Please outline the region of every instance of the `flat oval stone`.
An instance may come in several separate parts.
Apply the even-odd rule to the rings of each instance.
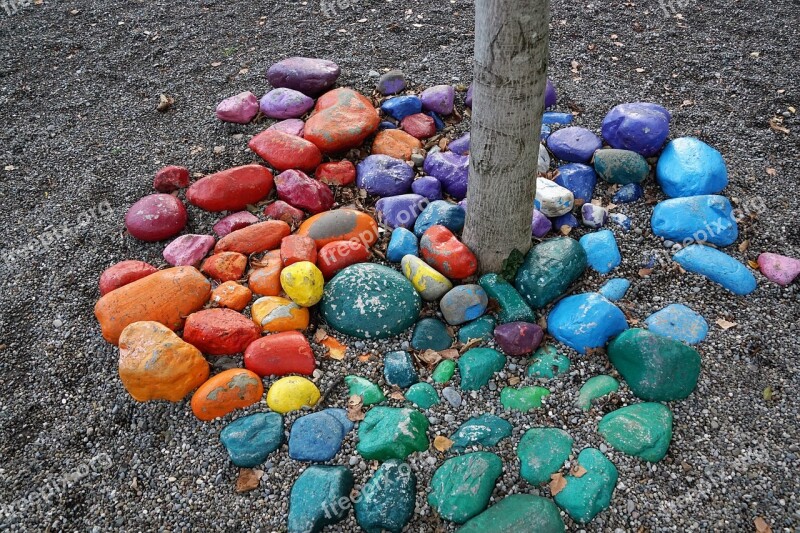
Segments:
[[[330,91],[319,98],[311,116],[306,122],[304,133],[304,138],[315,144],[322,152],[327,154],[344,151],[360,146],[365,139],[377,131],[380,120],[378,115],[368,98],[348,88],[340,88]]]
[[[316,145],[301,137],[273,129],[268,129],[253,137],[248,143],[248,148],[258,155],[278,171],[294,169],[306,172],[312,172],[322,163],[322,154]]]
[[[406,400],[410,401],[422,409],[428,409],[434,405],[440,403],[437,391],[430,383],[421,382],[413,385],[406,391],[405,396]]]
[[[290,374],[311,375],[316,367],[316,363],[313,351],[308,341],[304,335],[296,331],[286,331],[262,337],[251,343],[244,352],[244,367],[263,377],[272,375],[279,376]]]
[[[370,194],[380,196],[394,196],[409,193],[414,176],[414,169],[404,161],[387,155],[369,155],[357,165],[356,183],[359,188],[364,189]]]
[[[259,401],[263,395],[264,389],[260,378],[249,370],[238,368],[233,368],[222,372],[214,376],[204,383],[194,394],[191,401],[191,408],[197,418],[204,421],[208,421],[225,415],[237,409],[248,407]]]
[[[548,332],[558,340],[582,354],[588,349],[603,347],[612,338],[628,328],[627,321],[623,312],[616,306],[598,293],[585,293],[567,297],[557,303],[550,313],[547,319]]]
[[[406,88],[406,81],[402,71],[395,69],[381,75],[375,89],[383,95],[389,95],[398,93],[402,91]]]
[[[497,344],[506,355],[515,356],[519,356],[531,353],[539,346],[543,337],[544,333],[539,325],[527,322],[516,321],[497,326],[494,331],[494,338]]]
[[[446,358],[439,363],[431,374],[431,378],[434,382],[442,384],[447,383],[453,376],[455,371],[456,365],[455,361]]]
[[[659,403],[641,403],[623,407],[604,416],[598,424],[598,431],[612,447],[628,455],[634,456],[650,462],[657,462],[664,458],[668,450],[672,435],[673,415],[668,407]]]
[[[649,174],[650,168],[644,157],[634,151],[617,149],[601,149],[595,152],[593,162],[596,173],[608,183],[620,184],[623,185],[635,183],[641,183]]]
[[[490,315],[485,315],[464,325],[459,329],[458,336],[458,340],[465,344],[472,339],[483,341],[487,341],[493,338],[493,334],[496,323],[495,319]]]
[[[430,483],[431,491],[428,495],[428,502],[442,518],[460,524],[481,513],[487,506],[496,482],[502,472],[502,461],[497,455],[487,452],[474,452],[448,459],[435,471]]]
[[[309,310],[288,299],[275,296],[265,296],[255,301],[251,308],[252,319],[264,332],[273,333],[294,330],[305,330],[309,324]]]
[[[538,386],[528,386],[517,389],[512,387],[504,387],[501,392],[500,399],[501,403],[506,410],[515,410],[523,412],[528,412],[542,407],[542,399],[550,394],[550,390],[546,388]]]
[[[577,241],[567,237],[562,237],[543,242],[533,247],[526,256],[525,261],[517,272],[514,284],[516,288],[532,309],[539,309],[551,302],[566,291],[569,286],[584,272],[588,264],[585,251]]]
[[[338,418],[325,410],[300,417],[292,424],[288,444],[290,458],[299,461],[306,461],[325,462],[334,458],[340,449],[346,432]]]
[[[717,195],[703,195],[690,197],[669,199],[659,203],[654,207],[651,218],[651,227],[654,234],[665,239],[688,244],[693,241],[700,243],[708,242],[717,246],[725,247],[735,242],[738,237],[738,226],[731,204],[727,198]]]
[[[410,254],[403,257],[401,261],[401,268],[405,276],[412,284],[415,289],[425,301],[435,301],[439,299],[454,287],[452,283],[442,274],[419,258]]]
[[[173,266],[196,266],[208,253],[214,246],[216,242],[212,236],[206,235],[187,234],[178,237],[169,244],[164,250],[162,254],[166,262]]]
[[[479,285],[473,284],[468,284],[455,287],[446,293],[442,298],[440,302],[440,309],[446,321],[452,325],[457,325],[465,323],[475,319],[484,314],[488,305],[488,298],[485,292]]]
[[[355,501],[355,513],[358,524],[367,532],[378,532],[387,531],[393,533],[400,533],[413,515],[416,503],[416,496],[417,478],[408,464],[395,460],[389,460],[379,466],[376,472],[366,483],[360,493],[360,498]]]
[[[467,189],[469,160],[469,156],[462,156],[452,152],[435,152],[428,154],[424,161],[423,168],[425,174],[434,177],[442,183],[444,191],[455,199],[460,200],[466,197]]]
[[[397,129],[386,129],[380,131],[374,138],[371,150],[371,154],[380,155],[386,155],[397,159],[410,160],[413,153],[422,149],[422,142],[412,135],[404,131]]]
[[[259,222],[259,219],[248,211],[240,211],[226,216],[213,225],[212,230],[220,237],[224,237],[237,230]]]
[[[276,190],[279,198],[294,207],[315,214],[330,210],[334,203],[333,193],[327,185],[311,178],[301,171],[292,169],[281,172],[275,179]]]
[[[800,275],[800,260],[790,257],[768,252],[760,253],[757,260],[761,273],[768,279],[782,286],[787,286],[792,283],[797,276]]]
[[[648,328],[653,333],[679,341],[690,345],[699,343],[706,337],[708,330],[708,324],[702,316],[690,308],[681,304],[670,304],[670,305],[650,315],[645,321]]]
[[[224,308],[232,309],[236,311],[241,311],[251,303],[252,297],[252,293],[250,289],[233,281],[226,281],[215,288],[212,292],[211,297],[211,301],[218,306]]]
[[[629,280],[622,278],[613,278],[604,283],[598,291],[602,295],[611,301],[617,301],[623,298],[631,284]]]
[[[488,446],[495,446],[502,440],[511,435],[513,427],[509,422],[492,414],[486,413],[476,417],[471,418],[461,425],[455,433],[450,437],[453,442],[453,447],[457,450],[476,445]]]
[[[102,296],[116,289],[150,275],[158,271],[156,267],[142,261],[132,260],[125,260],[115,264],[103,271],[99,280],[99,287],[100,295]]]
[[[594,376],[587,380],[585,384],[581,387],[576,404],[585,411],[590,410],[593,400],[597,399],[617,391],[619,387],[618,381],[611,376],[601,375],[599,376]]]
[[[274,182],[272,173],[264,166],[252,164],[232,168],[208,175],[193,183],[186,191],[186,198],[188,202],[204,210],[214,212],[243,210],[250,204],[256,204],[268,196],[272,190]]]
[[[426,139],[432,136],[436,133],[436,124],[434,118],[423,113],[417,113],[403,118],[401,122],[401,129],[417,139]]]
[[[495,373],[505,368],[506,358],[496,350],[489,348],[472,348],[458,358],[457,363],[461,377],[461,390],[478,390],[487,384]]]
[[[465,211],[458,205],[442,200],[436,200],[427,205],[417,218],[414,224],[414,232],[419,238],[431,227],[435,225],[443,226],[455,233],[459,232],[463,229],[465,221]]]
[[[524,433],[517,447],[517,455],[520,461],[520,476],[534,486],[549,482],[552,475],[559,471],[572,453],[573,439],[566,431],[552,427],[534,427]]]
[[[552,345],[547,345],[540,348],[534,353],[527,371],[527,375],[531,377],[551,379],[566,372],[570,366],[570,362],[568,357],[561,353]]]
[[[349,160],[344,160],[340,161],[334,161],[323,163],[317,167],[315,174],[315,178],[324,183],[331,185],[343,186],[351,184],[355,181],[356,173],[355,165]]]
[[[384,375],[387,384],[395,385],[401,388],[406,388],[417,382],[419,379],[410,354],[405,351],[395,351],[384,354]]]
[[[125,225],[128,232],[135,238],[142,241],[153,242],[164,240],[174,236],[181,232],[185,226],[188,219],[188,215],[184,206],[179,199],[169,194],[153,194],[142,198],[133,204],[128,210],[125,216]]]
[[[539,533],[563,533],[564,525],[557,507],[553,502],[543,497],[527,494],[514,494],[507,496],[467,522],[456,531],[460,533],[484,533],[488,531],[495,533],[517,533],[523,531],[529,531]]]
[[[581,524],[588,523],[598,514],[609,506],[618,477],[617,468],[600,451],[594,448],[586,448],[579,454],[577,463],[587,471],[580,477],[570,474],[564,476],[567,485],[555,495],[554,500],[573,520]]]
[[[417,237],[412,232],[407,229],[399,226],[392,231],[390,241],[387,248],[386,255],[387,260],[394,263],[399,263],[405,255],[419,256]]]
[[[606,274],[621,264],[621,255],[614,235],[611,231],[606,229],[586,234],[580,238],[579,242],[585,253],[589,266],[593,269],[601,274]]]
[[[571,211],[574,205],[574,197],[572,192],[553,181],[539,177],[537,179],[534,207],[547,217],[555,217],[563,215]]]
[[[424,351],[429,349],[439,351],[450,348],[454,340],[447,327],[442,321],[434,318],[424,318],[416,323],[412,336],[411,345],[415,350]]]
[[[270,220],[250,225],[232,232],[218,241],[214,249],[215,253],[232,251],[246,255],[268,251],[278,248],[283,238],[290,234],[291,229],[287,223],[277,220]]]
[[[413,227],[417,217],[427,204],[428,200],[423,196],[416,194],[404,194],[400,195],[380,198],[375,205],[377,219],[387,226],[392,229],[399,227],[408,229]]]
[[[288,376],[275,381],[269,389],[266,400],[267,404],[271,410],[283,414],[301,409],[304,407],[313,407],[320,400],[320,392],[314,383],[303,377],[297,376]]]
[[[285,87],[281,87],[269,91],[259,100],[259,107],[261,111],[266,117],[280,120],[300,117],[310,110],[314,107],[314,100],[301,92]]]
[[[274,64],[267,70],[267,77],[269,82],[273,87],[280,88],[284,87],[296,90],[310,96],[316,96],[333,86],[338,78],[341,71],[338,65],[331,61],[317,58],[299,57],[289,57]]]
[[[414,409],[377,406],[368,411],[364,419],[359,425],[357,450],[364,459],[371,460],[385,461],[391,459],[403,460],[415,451],[426,451],[429,446],[429,440],[427,434],[429,423],[426,417]]]
[[[433,225],[421,236],[419,244],[421,255],[424,261],[449,278],[454,279],[463,279],[474,275],[477,271],[478,266],[476,257],[470,249],[465,245],[445,226]]]
[[[162,168],[156,173],[153,184],[154,189],[162,193],[170,193],[183,188],[188,187],[190,178],[188,168],[173,165],[169,165]]]
[[[725,253],[711,247],[695,244],[684,247],[673,256],[673,260],[686,270],[705,277],[737,295],[746,295],[756,290],[756,281],[754,276],[744,265]]]
[[[673,198],[719,193],[728,184],[728,175],[726,166],[721,154],[716,150],[698,139],[691,137],[680,137],[669,142],[659,158],[656,169],[656,179],[666,195]]]
[[[334,241],[340,241],[355,240],[361,242],[368,247],[377,242],[378,229],[375,220],[367,214],[353,209],[337,209],[337,210],[320,213],[306,220],[296,232],[300,235],[306,235],[315,240],[318,248]]]
[[[378,385],[363,377],[353,375],[349,375],[344,378],[345,385],[348,387],[348,395],[352,396],[356,395],[361,397],[365,406],[380,403],[386,400],[384,393]]]
[[[215,111],[217,118],[223,121],[242,124],[247,124],[258,114],[259,108],[259,103],[257,98],[251,91],[245,91],[222,100],[217,106]]]
[[[642,102],[620,104],[611,109],[602,122],[602,136],[611,147],[621,149],[631,150],[645,157],[655,156],[661,149],[669,133],[670,113],[664,108],[656,104]]]
[[[553,154],[559,159],[564,161],[580,163],[587,163],[591,160],[594,153],[602,147],[602,142],[596,135],[589,130],[585,128],[574,126],[558,129],[549,136],[547,140],[548,147]]]
[[[250,344],[261,337],[260,328],[242,314],[231,309],[217,308],[201,310],[188,316],[183,329],[183,337],[185,341],[190,343],[206,354],[213,355],[231,355],[244,352]]]
[[[300,261],[284,268],[281,272],[280,278],[282,287],[286,294],[297,304],[303,307],[311,307],[320,301],[323,293],[324,279],[321,271],[312,263],[308,261]]]
[[[289,509],[287,527],[288,533],[319,533],[326,527],[342,521],[348,514],[350,507],[350,495],[354,485],[353,473],[346,466],[311,465],[299,475],[292,487],[289,500]],[[347,501],[348,505],[342,506],[341,501]]]
[[[413,192],[425,197],[430,201],[435,201],[442,200],[443,196],[441,183],[435,178],[431,176],[421,176],[413,181],[411,187]]]
[[[383,101],[381,105],[381,111],[396,120],[400,121],[406,117],[414,114],[421,113],[422,109],[422,102],[417,96],[411,95],[405,95],[401,96],[393,97]]]
[[[233,281],[241,279],[247,267],[247,256],[237,252],[222,252],[210,256],[201,264],[201,271],[209,276],[214,280],[222,282]]]
[[[573,193],[574,200],[580,200],[586,203],[591,202],[596,184],[597,180],[597,175],[592,167],[588,165],[580,163],[569,163],[558,167],[559,172],[554,181],[557,184],[569,190]]]
[[[283,417],[279,413],[270,412],[268,413],[257,413],[240,418],[229,424],[220,432],[220,441],[226,449],[231,460],[234,465],[241,468],[253,468],[263,463],[269,455],[280,447],[284,439]]]

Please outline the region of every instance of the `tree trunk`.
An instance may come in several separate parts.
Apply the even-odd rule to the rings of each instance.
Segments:
[[[469,179],[466,223],[463,235],[464,242],[477,256],[481,272],[499,272],[503,262],[515,248],[525,254],[531,246],[531,226],[534,204],[541,120],[544,107],[549,30],[549,0],[476,0],[473,98],[472,105]]]

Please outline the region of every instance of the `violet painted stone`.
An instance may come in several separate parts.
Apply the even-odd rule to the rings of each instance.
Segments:
[[[403,72],[399,70],[392,70],[381,75],[377,84],[376,89],[381,95],[389,95],[398,93],[406,88],[406,81]]]
[[[387,155],[369,155],[357,165],[356,183],[358,187],[364,189],[370,194],[381,196],[394,196],[404,194],[410,190],[414,175],[414,169],[404,161]]]
[[[334,85],[340,74],[340,67],[331,61],[315,58],[297,57],[291,57],[278,62],[273,65],[268,69],[267,76],[269,82],[273,87],[294,89],[310,96],[316,96],[330,88]]]
[[[142,241],[153,242],[167,239],[176,235],[182,231],[188,221],[188,214],[182,202],[177,198],[169,194],[153,194],[141,198],[130,207],[125,216],[125,226],[129,233],[134,237]]]
[[[455,88],[450,85],[436,85],[424,90],[420,96],[422,102],[423,110],[432,111],[441,115],[449,115],[453,112],[454,106]]]
[[[643,102],[618,104],[607,114],[602,123],[602,136],[612,148],[631,150],[645,157],[651,157],[659,153],[669,133],[669,124],[671,117],[666,109],[656,104]]]
[[[298,91],[287,88],[277,88],[268,92],[260,99],[259,106],[261,111],[267,118],[282,119],[297,118],[303,115],[314,107],[314,100],[308,96]]]
[[[467,90],[465,98],[465,105],[471,109],[472,105],[473,85],[471,83]]]
[[[398,227],[402,227],[406,229],[411,229],[420,213],[426,206],[428,201],[425,197],[418,194],[403,194],[403,195],[384,197],[378,200],[375,207],[377,216],[379,221],[393,229]]]
[[[494,329],[494,339],[503,352],[511,356],[521,356],[532,352],[538,347],[542,340],[544,333],[541,327],[536,324],[520,321],[503,324],[498,326]]]
[[[246,91],[220,101],[216,108],[216,117],[223,121],[242,124],[247,124],[255,117],[259,110],[259,105],[257,97],[251,91]]]
[[[545,95],[545,108],[548,108],[557,104],[557,94],[553,82],[548,78],[546,82]]]
[[[591,159],[595,151],[602,147],[602,142],[596,135],[586,128],[573,126],[560,129],[552,133],[547,140],[548,147],[553,154],[559,159],[564,161],[580,163],[588,163]]]
[[[423,169],[425,173],[438,179],[441,183],[445,192],[458,200],[465,199],[467,191],[469,156],[464,156],[451,152],[436,152],[429,153],[424,162]]]
[[[465,155],[469,152],[470,142],[470,132],[465,133],[465,134],[449,143],[447,149],[459,155]]]
[[[223,237],[234,231],[259,222],[259,219],[249,212],[247,211],[239,211],[225,217],[213,225],[212,229],[219,237]]]
[[[268,128],[270,130],[275,130],[300,137],[303,137],[303,135],[305,124],[303,120],[295,118],[288,119],[277,122]]]
[[[441,182],[432,176],[423,176],[412,182],[412,191],[417,194],[424,196],[431,201],[440,200],[443,198]]]
[[[581,209],[581,213],[583,224],[591,228],[596,229],[604,226],[608,219],[608,211],[606,208],[589,203],[585,203]]]
[[[330,210],[334,202],[334,197],[332,191],[326,184],[311,178],[301,171],[291,169],[280,173],[275,179],[275,187],[279,198],[294,207],[315,214]]]
[[[545,236],[553,227],[552,222],[543,214],[539,210],[534,210],[532,218],[531,230],[534,237],[541,238]]]
[[[777,283],[782,286],[789,286],[800,273],[800,259],[797,259],[773,253],[766,252],[760,254],[757,260],[761,273],[769,280]]]
[[[597,180],[597,175],[591,166],[581,163],[569,163],[558,167],[559,174],[554,181],[572,192],[575,200],[581,200],[585,203],[589,203],[592,199]]]
[[[166,262],[173,266],[191,266],[195,265],[201,261],[215,245],[215,238],[209,235],[187,234],[177,238],[167,245],[162,254]]]

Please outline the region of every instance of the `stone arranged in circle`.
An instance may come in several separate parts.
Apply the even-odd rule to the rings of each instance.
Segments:
[[[698,139],[691,137],[682,137],[669,142],[661,154],[656,167],[656,179],[666,195],[672,198],[714,194],[724,189],[728,182],[728,175],[725,163],[720,153],[716,150]]]
[[[414,512],[417,486],[417,480],[415,475],[408,464],[395,460],[389,460],[380,465],[373,476],[366,482],[360,494],[361,498],[355,501],[355,513],[358,524],[368,533],[386,531],[393,533],[400,533],[411,518]]]
[[[645,323],[650,331],[656,334],[676,340],[690,345],[699,343],[706,337],[708,330],[708,324],[702,316],[690,308],[681,304],[670,304],[670,305],[654,313],[645,319]]]
[[[481,513],[487,506],[496,482],[502,472],[502,461],[497,455],[487,452],[474,452],[448,459],[436,470],[430,482],[431,490],[428,496],[428,502],[442,518],[460,524]]]
[[[554,500],[573,520],[581,524],[588,523],[598,514],[609,506],[618,478],[617,468],[598,450],[594,448],[585,448],[578,456],[577,463],[587,471],[581,477],[571,474],[564,476],[567,485],[555,495]]]
[[[567,237],[562,237],[549,240],[535,246],[529,251],[523,264],[517,272],[514,284],[516,288],[533,310],[542,308],[565,292],[569,286],[582,275],[588,265],[586,253],[578,242]]]
[[[179,199],[169,194],[153,194],[140,199],[129,208],[125,216],[125,226],[130,235],[142,241],[153,242],[165,240],[180,233],[186,225],[188,217],[185,207]]]
[[[433,318],[423,318],[415,325],[411,340],[411,344],[414,349],[421,351],[431,349],[436,351],[440,351],[451,347],[454,340],[444,323],[437,319]]]
[[[157,272],[159,270],[154,266],[142,261],[132,260],[125,260],[115,264],[103,271],[100,277],[98,285],[101,296],[121,287]]]
[[[378,230],[376,222],[370,215],[353,209],[338,209],[321,213],[308,218],[298,229],[296,234],[310,236],[316,242],[318,249],[331,242],[356,240],[368,247],[374,244],[378,238]]]
[[[266,401],[269,408],[278,413],[284,414],[301,409],[305,407],[312,407],[316,405],[320,398],[320,392],[316,385],[306,378],[299,376],[288,376],[275,381],[268,390]]]
[[[495,415],[485,413],[479,416],[471,418],[461,425],[455,433],[450,437],[453,442],[453,446],[456,450],[465,448],[469,446],[479,445],[489,447],[497,445],[502,440],[510,436],[512,432],[512,425],[507,421]]]
[[[588,203],[592,200],[597,180],[597,175],[591,166],[581,163],[569,163],[558,167],[558,175],[554,180],[555,183],[567,189],[573,193],[574,200]]]
[[[445,192],[457,200],[461,200],[466,198],[468,178],[469,156],[462,156],[452,152],[429,152],[424,162],[423,167],[425,174],[432,176],[440,181]]]
[[[660,152],[669,133],[669,124],[671,117],[668,111],[660,105],[646,102],[635,102],[620,104],[611,109],[602,122],[602,135],[606,142],[613,148],[631,150],[645,157],[651,157],[656,155]]]
[[[558,129],[550,135],[547,140],[548,148],[558,159],[569,162],[582,163],[587,163],[591,160],[594,153],[602,147],[602,142],[596,135],[589,130],[585,128],[574,126]]]
[[[309,111],[314,107],[314,100],[308,96],[298,91],[289,88],[281,87],[272,90],[266,93],[259,101],[259,107],[261,111],[266,117],[280,120],[300,117]]]
[[[611,446],[629,455],[635,456],[650,462],[658,462],[666,455],[672,436],[673,415],[668,407],[659,403],[642,403],[623,407],[604,416],[598,426],[598,431]]]
[[[515,410],[523,412],[528,412],[542,407],[542,399],[550,394],[550,390],[546,388],[537,386],[529,386],[516,389],[512,387],[504,387],[501,392],[500,401],[505,410]]]
[[[295,480],[290,494],[288,519],[287,528],[289,533],[319,533],[326,527],[342,521],[347,515],[351,507],[350,494],[354,485],[354,478],[352,472],[347,468],[343,466],[311,465]],[[343,501],[348,504],[342,506]]]
[[[611,148],[599,150],[594,154],[593,163],[596,174],[609,183],[625,185],[629,184],[640,183],[646,179],[651,169],[643,156],[631,150],[624,150]]]
[[[527,370],[527,375],[533,377],[551,379],[566,372],[570,366],[570,362],[568,357],[561,353],[552,345],[547,345],[538,349],[535,353]]]
[[[214,309],[205,309],[192,314],[187,317],[183,331],[183,339],[208,355],[231,355],[244,352],[249,345],[261,337],[261,329],[243,314],[230,309],[218,308]]]
[[[419,238],[431,227],[435,225],[443,226],[455,233],[459,232],[463,229],[465,221],[465,211],[458,205],[442,200],[436,200],[427,205],[417,218],[414,224],[414,232]]]
[[[488,384],[493,375],[504,368],[506,361],[505,357],[496,350],[489,348],[472,348],[459,357],[457,362],[461,378],[461,390],[477,390]]]
[[[286,331],[261,337],[249,345],[244,353],[244,366],[248,369],[263,377],[272,375],[279,376],[294,374],[311,375],[316,367],[316,363],[312,348],[304,335],[297,331]]]
[[[280,88],[284,87],[296,90],[310,96],[316,96],[333,86],[338,78],[341,71],[338,65],[331,61],[317,58],[297,57],[290,57],[274,64],[267,70],[267,78],[270,84],[274,87]]]
[[[428,450],[429,442],[427,434],[429,423],[426,417],[418,411],[408,408],[397,408],[378,406],[369,410],[359,427],[357,450],[364,459],[371,460],[385,461],[391,459],[405,460],[412,452]]]
[[[421,195],[415,194],[401,194],[403,195],[384,197],[379,199],[375,206],[377,218],[381,222],[392,229],[400,227],[408,229],[412,228],[416,219],[427,203],[427,199]]]
[[[401,258],[401,268],[406,278],[410,281],[414,288],[425,301],[435,301],[440,299],[453,288],[453,283],[443,275],[415,255],[407,254]]]
[[[283,442],[284,434],[283,418],[279,413],[270,412],[268,413],[257,413],[240,418],[227,425],[220,433],[220,441],[226,449],[233,464],[241,468],[253,468],[263,463],[269,455],[280,447]]]
[[[333,459],[340,449],[347,431],[338,418],[338,417],[325,410],[299,417],[292,425],[288,444],[289,446],[289,458],[299,461],[325,462]]]
[[[693,244],[685,247],[674,254],[673,260],[689,272],[698,274],[705,277],[737,295],[747,295],[754,291],[757,285],[754,275],[749,271],[747,267],[732,257],[719,250],[710,247],[697,244]]]
[[[549,482],[552,475],[560,470],[568,459],[572,451],[573,439],[568,433],[558,428],[546,427],[535,427],[524,433],[517,447],[517,455],[520,460],[520,476],[534,486]]]
[[[609,230],[606,229],[586,234],[580,238],[579,243],[586,253],[587,261],[590,267],[601,274],[606,274],[621,264],[621,255],[614,234]]]
[[[360,146],[365,139],[377,131],[380,120],[369,99],[362,95],[348,88],[339,88],[325,94],[319,98],[312,114],[306,122],[304,130],[304,138],[312,142],[325,154],[341,152]]]
[[[169,244],[164,250],[162,254],[166,262],[173,266],[196,266],[208,253],[214,246],[216,242],[212,236],[206,235],[187,234],[178,237]]]
[[[359,188],[364,189],[370,194],[383,197],[401,195],[409,192],[414,178],[414,169],[402,160],[386,155],[370,155],[357,164],[356,184]]]
[[[581,354],[585,354],[588,349],[603,347],[613,337],[619,334],[628,328],[627,320],[623,312],[616,306],[598,293],[585,293],[567,297],[557,303],[548,316],[547,321],[548,332],[559,341],[574,349]]]
[[[223,121],[242,124],[248,124],[258,114],[259,108],[259,103],[257,98],[251,91],[245,91],[222,100],[217,106],[215,111],[217,118]]]
[[[322,163],[322,154],[317,146],[301,137],[275,129],[268,129],[253,137],[248,143],[248,147],[278,171],[283,171],[294,169],[305,172],[312,172]]]
[[[261,380],[257,375],[247,369],[233,368],[222,372],[212,377],[196,390],[191,400],[191,409],[198,419],[205,421],[224,416],[232,411],[252,405],[261,400],[264,390]]]
[[[585,411],[590,410],[593,400],[597,399],[617,391],[619,387],[618,381],[613,377],[605,375],[600,375],[589,378],[580,389],[578,398],[575,404]]]
[[[422,382],[413,385],[406,391],[405,396],[406,400],[410,401],[422,409],[428,409],[434,405],[437,405],[440,401],[436,389],[428,383]]]
[[[686,244],[692,241],[701,243],[708,242],[714,245],[723,247],[734,243],[738,237],[738,225],[731,204],[727,198],[717,195],[703,195],[690,197],[669,199],[659,203],[654,207],[651,218],[651,227],[654,234],[665,239]]]
[[[272,173],[266,168],[260,165],[252,164],[232,168],[208,175],[193,183],[186,191],[186,198],[189,203],[207,211],[215,212],[244,210],[250,204],[255,204],[267,197],[272,190],[274,182]]]
[[[527,494],[513,494],[507,496],[467,522],[462,527],[458,529],[458,533],[484,533],[488,531],[495,533],[517,533],[523,531],[529,531],[539,533],[563,533],[564,525],[557,507],[553,502],[543,497]]]

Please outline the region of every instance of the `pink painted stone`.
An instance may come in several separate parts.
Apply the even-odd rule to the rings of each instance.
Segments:
[[[264,214],[268,219],[281,220],[293,227],[297,226],[302,222],[305,217],[305,213],[301,210],[296,208],[281,200],[278,200],[265,207]]]
[[[768,279],[782,286],[787,286],[792,283],[797,276],[800,275],[800,259],[797,259],[773,253],[761,253],[757,260],[761,273]]]
[[[303,137],[305,125],[304,121],[296,118],[288,119],[277,122],[268,128],[268,130],[277,130],[294,136]]]
[[[165,193],[170,193],[176,190],[187,187],[190,180],[189,171],[185,167],[170,165],[162,168],[156,173],[153,186],[158,192]]]
[[[512,356],[519,356],[530,353],[538,347],[543,338],[543,331],[541,327],[536,324],[519,321],[504,324],[497,326],[494,331],[494,337],[497,344],[505,354]]]
[[[215,245],[215,238],[209,235],[187,234],[179,237],[172,241],[164,250],[162,255],[169,264],[175,266],[195,266],[202,260]]]
[[[223,121],[243,124],[247,124],[255,117],[259,110],[259,102],[256,96],[252,92],[246,91],[222,100],[217,106],[216,111],[216,116]]]
[[[279,198],[294,207],[315,214],[330,210],[334,202],[334,197],[330,188],[325,184],[311,178],[301,171],[291,169],[283,172],[275,178],[276,189]]]
[[[429,116],[422,113],[418,113],[405,117],[401,122],[401,128],[409,134],[418,139],[425,139],[432,136],[436,133],[435,121]]]
[[[227,216],[222,219],[213,225],[212,230],[220,237],[224,237],[234,231],[259,222],[259,219],[248,211],[240,211]]]
[[[133,204],[126,213],[125,220],[126,229],[134,237],[143,241],[152,242],[164,240],[174,236],[182,231],[188,219],[188,214],[182,202],[171,194],[152,194],[144,197]]]

